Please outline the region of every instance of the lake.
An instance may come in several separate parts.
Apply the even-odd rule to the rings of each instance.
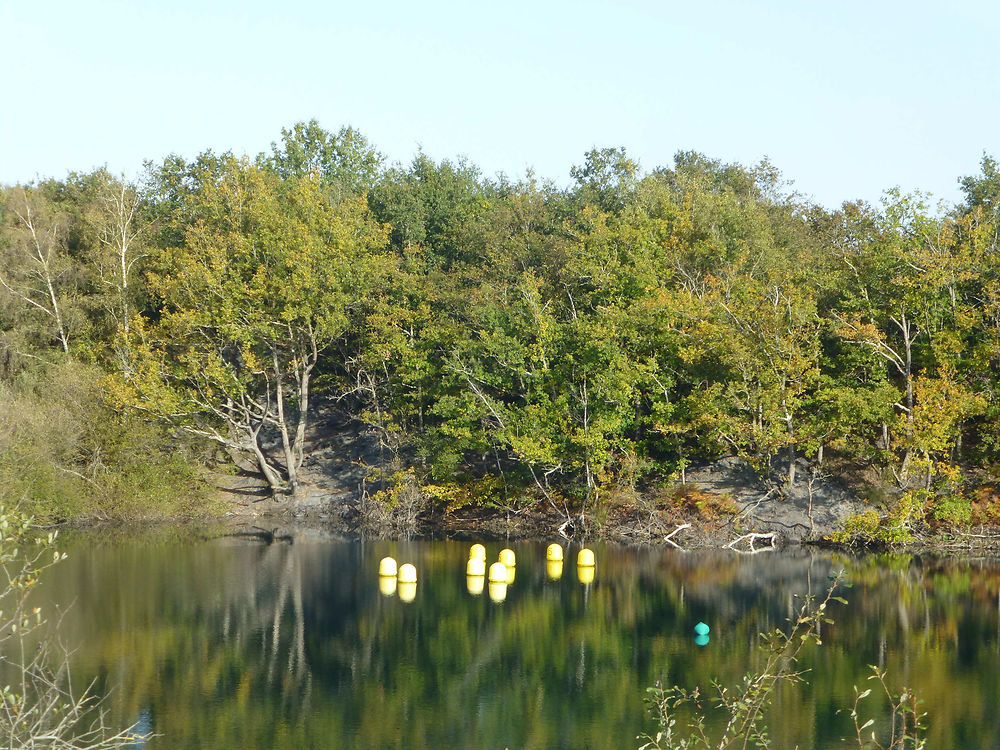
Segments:
[[[732,685],[762,662],[757,633],[785,625],[803,594],[823,595],[834,572],[843,568],[852,587],[842,592],[849,604],[833,606],[821,645],[803,652],[807,684],[782,687],[768,716],[775,748],[836,748],[852,731],[848,714],[856,685],[864,689],[871,663],[886,667],[890,684],[916,689],[929,713],[929,748],[1000,748],[1000,565],[994,560],[963,561],[911,556],[854,556],[799,549],[754,555],[597,544],[594,581],[581,584],[571,546],[560,578],[545,567],[545,543],[513,543],[518,563],[502,604],[464,576],[469,544],[450,541],[261,543],[233,538],[194,542],[139,540],[106,542],[95,532],[63,543],[70,558],[45,574],[43,592],[61,612],[60,636],[73,649],[74,684],[96,679],[98,689],[109,691],[109,720],[119,727],[134,722],[161,735],[142,745],[149,748],[635,748],[637,733],[654,730],[643,701],[653,681],[708,688],[713,679]],[[416,592],[380,590],[377,564],[386,554],[417,566]],[[700,620],[712,627],[707,645],[695,645],[693,627]],[[886,702],[872,697],[869,708],[879,723],[885,720]],[[487,542],[488,562],[495,561],[502,544]]]

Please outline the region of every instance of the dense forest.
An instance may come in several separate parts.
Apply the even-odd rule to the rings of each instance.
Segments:
[[[311,403],[334,400],[378,434],[386,459],[370,470],[388,488],[410,480],[443,507],[504,499],[586,509],[617,495],[682,482],[686,466],[725,455],[738,455],[761,473],[792,483],[815,471],[878,478],[889,513],[919,513],[939,523],[968,524],[1000,516],[990,484],[1000,455],[1000,170],[985,156],[979,174],[961,179],[964,202],[942,213],[919,196],[889,190],[881,204],[847,203],[833,211],[794,194],[773,164],[729,165],[694,152],[679,152],[671,166],[642,171],[622,148],[585,153],[567,189],[535,178],[486,177],[466,159],[437,161],[420,152],[407,166],[393,165],[351,127],[330,133],[314,122],[297,124],[257,157],[212,153],[148,164],[142,181],[128,181],[102,170],[2,188],[0,251],[0,495],[45,517],[177,515],[202,506],[208,496],[204,471],[251,465],[276,493],[297,494]]]

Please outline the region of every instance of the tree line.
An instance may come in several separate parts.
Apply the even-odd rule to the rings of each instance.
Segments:
[[[645,171],[622,149],[594,149],[572,170],[568,188],[536,178],[487,177],[467,159],[436,161],[419,152],[408,165],[391,164],[353,128],[329,132],[314,122],[296,124],[257,157],[212,153],[147,164],[143,179],[130,182],[103,169],[3,188],[0,247],[0,394],[11,408],[0,420],[0,488],[30,497],[81,486],[98,499],[129,484],[122,473],[155,472],[164,487],[194,487],[197,465],[221,454],[258,472],[275,493],[298,491],[308,423],[316,397],[337,399],[379,434],[389,465],[412,466],[429,492],[452,506],[488,496],[586,508],[619,490],[679,480],[690,463],[732,454],[787,483],[802,481],[801,471],[870,469],[893,485],[925,492],[942,520],[969,522],[1000,454],[1000,259],[997,250],[1000,173],[992,157],[984,157],[979,174],[961,179],[964,200],[946,211],[929,207],[926,197],[889,190],[879,205],[857,202],[828,210],[796,194],[767,160],[750,168],[680,151],[671,166]]]

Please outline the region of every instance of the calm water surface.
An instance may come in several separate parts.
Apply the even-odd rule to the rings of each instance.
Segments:
[[[760,661],[755,634],[781,625],[797,607],[795,595],[824,593],[830,573],[844,567],[854,587],[844,593],[850,605],[835,607],[821,646],[804,654],[809,684],[782,689],[769,719],[776,747],[835,748],[851,732],[846,713],[856,684],[863,687],[870,663],[886,666],[892,683],[916,688],[930,714],[930,748],[1000,748],[1000,565],[995,561],[962,562],[890,556],[856,558],[800,551],[745,556],[597,545],[596,580],[587,586],[579,582],[571,548],[561,579],[547,575],[544,544],[516,544],[517,574],[502,605],[469,591],[464,573],[468,544],[453,542],[254,543],[230,540],[197,543],[149,542],[106,543],[84,536],[66,545],[71,558],[49,572],[44,591],[64,612],[61,637],[74,647],[75,681],[94,679],[112,694],[108,706],[118,726],[136,721],[160,734],[148,748],[635,748],[635,734],[653,729],[644,707],[645,688],[658,679],[691,687],[717,680],[731,684]],[[377,563],[384,554],[417,565],[419,580],[412,603],[379,592]],[[691,628],[701,619],[713,627],[708,645],[696,647]],[[501,544],[488,544],[489,561],[495,560]],[[871,710],[880,719],[885,706],[873,700]]]

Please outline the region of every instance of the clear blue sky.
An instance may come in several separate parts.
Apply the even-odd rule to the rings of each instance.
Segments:
[[[446,2],[438,0],[368,2],[135,0],[0,0],[0,43],[5,63],[0,102],[0,184],[98,167],[137,174],[146,159],[159,160],[172,151],[190,157],[207,148],[257,153],[279,137],[281,127],[313,117],[331,131],[349,123],[363,132],[393,161],[409,162],[419,146],[436,158],[466,155],[488,174],[502,171],[517,177],[529,167],[561,184],[591,146],[624,146],[645,170],[671,163],[676,150],[697,150],[715,158],[751,164],[768,155],[801,192],[830,207],[857,197],[874,200],[889,186],[930,191],[936,199],[957,200],[957,177],[977,172],[982,152],[1000,155],[1000,56],[997,50],[1000,4],[978,3],[777,0],[769,2],[569,1]]]

